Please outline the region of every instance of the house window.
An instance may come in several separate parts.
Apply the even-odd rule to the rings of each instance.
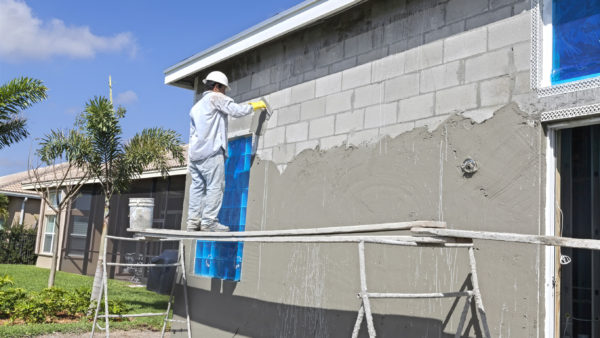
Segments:
[[[588,0],[575,3],[571,0],[554,0],[552,8],[553,43],[553,58],[551,79],[553,84],[557,84],[584,79],[600,75],[600,0]]]
[[[54,206],[52,207],[57,208],[59,203],[60,193],[60,191],[53,191],[55,192],[50,192],[48,195],[48,199],[50,202],[51,206]]]
[[[532,83],[540,96],[547,96],[600,87],[600,0],[590,0],[574,2],[570,0],[533,0],[532,23],[532,33],[533,63],[531,68]]]
[[[559,191],[556,196],[560,217],[557,222],[555,232],[560,236],[589,239],[600,239],[600,124],[561,130],[558,136],[559,155],[558,162]],[[570,257],[570,263],[561,265],[557,272],[557,282],[560,287],[560,292],[556,307],[560,309],[560,332],[566,337],[600,337],[600,251],[566,248],[560,248],[560,254]]]
[[[44,236],[43,253],[52,253],[52,248],[56,230],[56,216],[54,215],[49,215],[45,217],[45,221]]]
[[[83,256],[86,250],[87,236],[89,223],[92,198],[92,194],[88,192],[81,192],[74,201],[71,211],[70,228],[69,234],[68,251],[69,256]]]
[[[245,231],[246,213],[252,145],[252,136],[231,140],[228,144],[228,157],[225,164],[226,184],[222,207],[219,214],[220,223],[229,226],[232,231]],[[198,275],[236,281],[240,281],[243,247],[243,243],[236,243],[201,241],[197,241],[196,246],[194,273]]]

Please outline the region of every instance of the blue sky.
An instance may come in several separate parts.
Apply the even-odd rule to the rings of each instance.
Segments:
[[[99,95],[108,96],[108,75],[112,76],[114,100],[128,110],[123,123],[124,134],[127,139],[145,127],[160,126],[173,129],[180,133],[183,141],[187,143],[189,123],[187,115],[192,103],[192,93],[188,90],[164,85],[164,69],[194,54],[212,46],[303,1],[301,0],[271,0],[249,1],[245,0],[205,1],[111,0],[94,1],[0,0],[0,83],[4,84],[15,77],[26,76],[42,80],[49,89],[48,99],[24,112],[28,120],[29,139],[0,150],[0,176],[27,169],[28,154],[36,149],[36,140],[54,129],[72,127],[76,115],[81,112],[89,99]]]

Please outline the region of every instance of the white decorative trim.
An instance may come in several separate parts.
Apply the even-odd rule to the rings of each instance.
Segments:
[[[546,62],[551,62],[551,53],[544,52],[544,23],[542,18],[543,14],[543,2],[553,0],[531,0],[532,7],[531,10],[531,38],[532,42],[531,47],[531,67],[530,78],[531,88],[537,93],[538,97],[545,97],[596,88],[600,88],[600,77],[591,78],[557,85],[552,85],[544,84],[544,67]],[[546,26],[551,36],[551,23],[547,23]]]
[[[546,189],[545,193],[546,197],[545,206],[545,235],[551,236],[555,235],[555,178],[556,159],[554,151],[556,146],[556,130],[550,127],[546,139]],[[555,337],[555,294],[554,290],[555,256],[555,248],[547,245],[544,249],[544,299],[545,308],[544,329],[544,337]]]
[[[600,103],[591,105],[576,107],[546,112],[541,114],[541,122],[557,121],[562,120],[583,117],[596,115],[600,114]]]

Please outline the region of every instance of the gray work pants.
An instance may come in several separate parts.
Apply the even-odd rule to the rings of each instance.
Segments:
[[[218,221],[218,214],[221,208],[225,185],[225,170],[224,165],[225,159],[222,151],[212,156],[203,160],[189,162],[189,170],[192,180],[189,192],[189,200],[187,226],[188,230],[199,230],[201,224],[204,226],[208,226]]]

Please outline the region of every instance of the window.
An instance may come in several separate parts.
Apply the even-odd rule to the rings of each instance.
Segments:
[[[88,192],[80,192],[74,202],[71,210],[70,229],[69,233],[68,252],[69,256],[83,256],[86,250],[87,237],[88,227],[90,219],[90,214],[92,198],[92,194]]]
[[[219,221],[223,224],[229,226],[232,231],[245,231],[247,200],[251,159],[252,137],[248,136],[229,141],[228,146],[228,157],[225,164],[226,182],[223,204],[219,214]],[[239,281],[241,276],[241,270],[243,247],[243,243],[236,243],[201,241],[196,242],[195,266],[194,271],[196,275]]]
[[[540,96],[546,96],[599,87],[600,83],[600,0],[573,1],[569,0],[534,0],[532,15],[532,45],[534,56],[532,67],[532,80]]]
[[[553,42],[553,59],[551,79],[553,85],[593,77],[600,75],[600,0],[588,0],[575,3],[571,0],[554,0],[552,10]]]
[[[60,195],[60,191],[53,191],[55,192],[50,192],[48,196],[48,200],[50,201],[52,206],[55,208],[59,207],[58,206]]]
[[[49,215],[45,217],[46,223],[45,221],[44,235],[43,252],[46,253],[52,253],[52,248],[56,230],[56,216],[54,215]]]
[[[599,206],[600,182],[598,174],[600,170],[600,125],[592,125],[561,130],[558,136],[559,156],[558,160],[559,188],[556,196],[560,214],[555,231],[559,236],[590,239],[600,239],[600,210]],[[560,292],[557,307],[559,309],[560,331],[565,337],[600,337],[600,331],[600,256],[600,252],[591,250],[562,248],[560,254],[570,257],[570,263],[561,265],[556,273]]]

